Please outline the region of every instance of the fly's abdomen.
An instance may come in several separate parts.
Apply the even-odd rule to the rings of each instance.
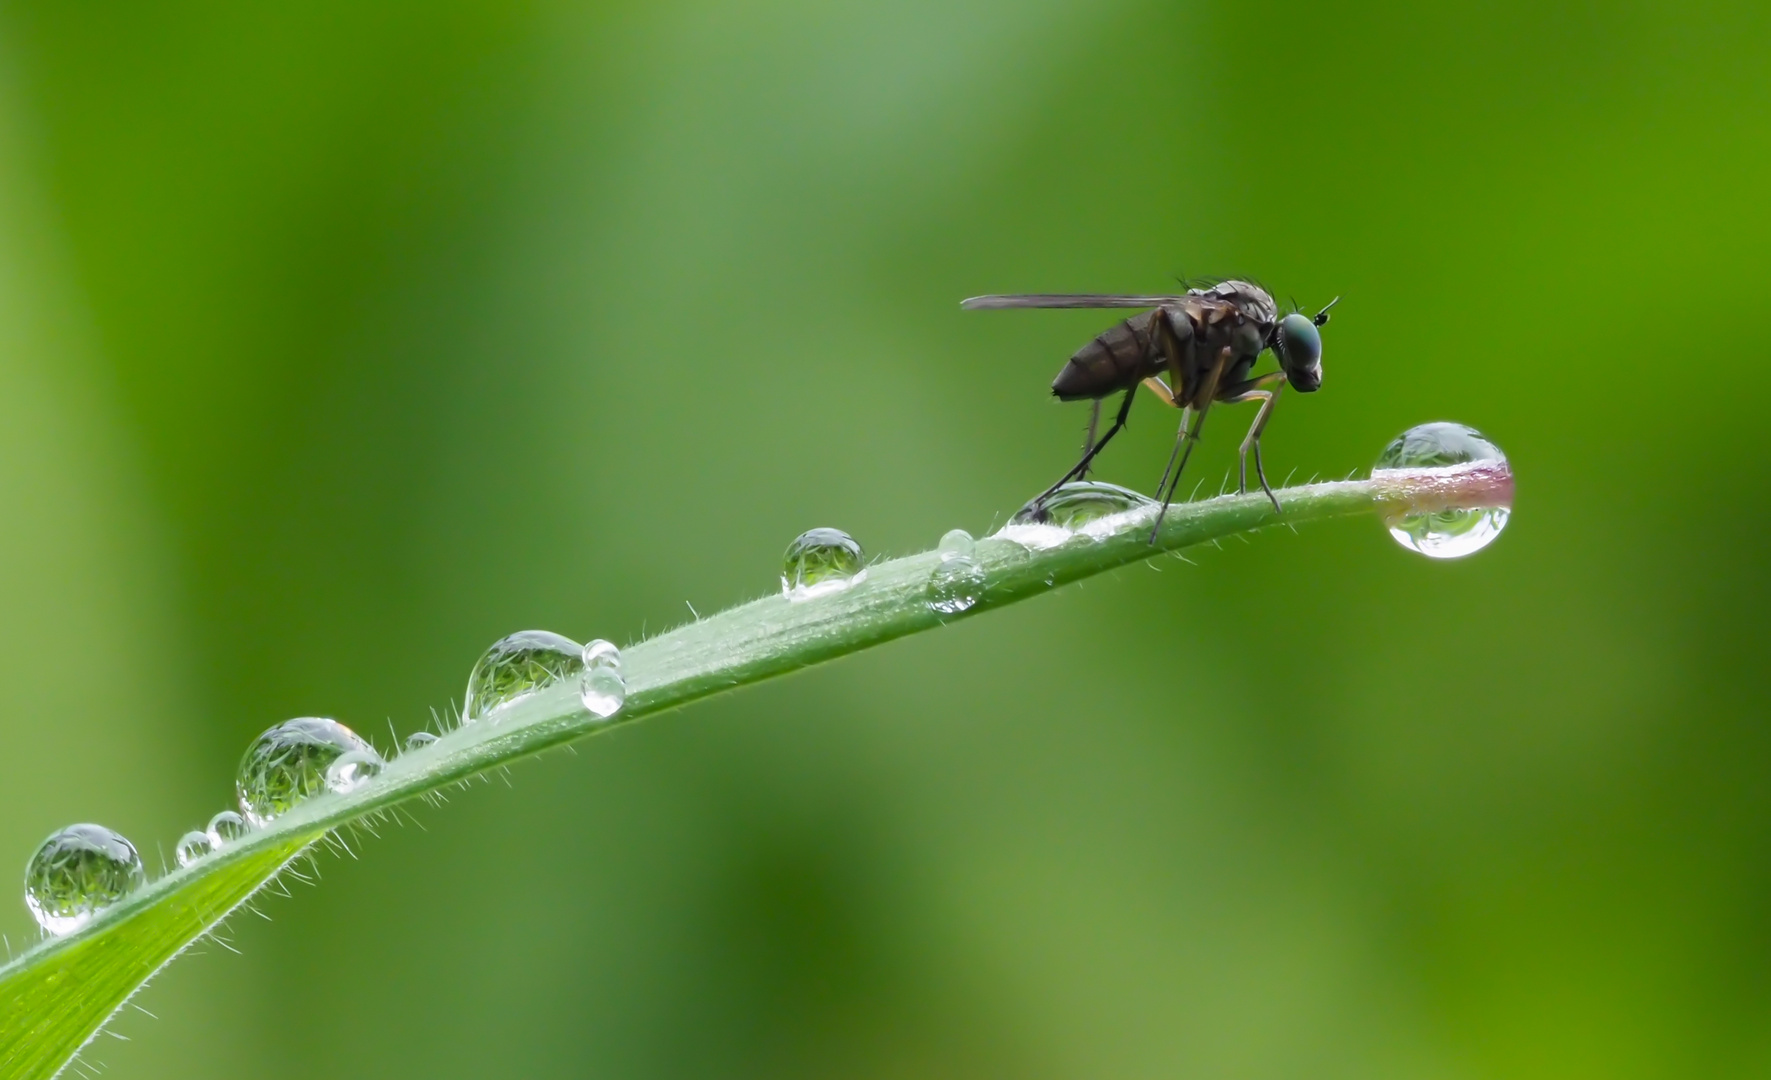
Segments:
[[[1162,368],[1152,331],[1153,321],[1159,312],[1151,311],[1123,321],[1103,332],[1076,352],[1051,384],[1053,394],[1063,400],[1095,399],[1132,386]]]

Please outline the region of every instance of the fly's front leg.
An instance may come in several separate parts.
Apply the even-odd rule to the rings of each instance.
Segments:
[[[1102,399],[1095,399],[1091,404],[1091,414],[1087,429],[1085,440],[1082,446],[1082,450],[1085,454],[1094,445],[1101,413]],[[1086,468],[1082,478],[1086,479]]]
[[[1226,403],[1238,403],[1259,400],[1262,404],[1239,450],[1239,479],[1238,494],[1246,493],[1246,475],[1247,459],[1251,446],[1254,453],[1257,476],[1263,491],[1273,504],[1276,514],[1283,511],[1264,474],[1260,448],[1260,438],[1285,384],[1285,373],[1275,372],[1260,378],[1226,388],[1222,401]]]

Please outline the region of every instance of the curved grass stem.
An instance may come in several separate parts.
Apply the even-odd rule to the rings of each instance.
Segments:
[[[975,553],[985,578],[977,603],[961,615],[939,613],[928,606],[927,583],[942,557],[933,551],[874,564],[863,580],[846,590],[795,604],[778,595],[752,601],[629,647],[622,652],[628,691],[623,711],[604,721],[582,708],[575,685],[556,685],[508,706],[495,719],[464,726],[423,751],[396,758],[376,780],[349,794],[317,797],[211,856],[156,880],[69,936],[47,940],[0,968],[0,1079],[46,1078],[58,1074],[152,975],[198,938],[216,932],[223,920],[327,834],[507,763],[618,725],[632,723],[725,690],[740,687],[1029,598],[1072,581],[1230,535],[1374,512],[1387,517],[1459,507],[1511,506],[1513,480],[1502,464],[1387,472],[1368,480],[1312,484],[1280,489],[1281,517],[1263,494],[1228,496],[1170,507],[1151,545],[1152,506],[1097,521],[1073,533],[1051,526],[1015,526],[979,541]]]

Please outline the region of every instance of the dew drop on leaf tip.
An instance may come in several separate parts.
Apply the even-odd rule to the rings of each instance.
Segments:
[[[122,835],[103,826],[89,823],[68,826],[46,839],[28,863],[25,881],[25,903],[40,926],[51,935],[62,935],[80,927],[97,914],[145,884],[145,872],[137,849]]]
[[[381,759],[371,746],[343,724],[327,718],[307,717],[287,721],[269,729],[252,742],[241,762],[235,783],[240,809],[251,824],[261,826],[329,787],[328,773],[334,763],[346,755],[355,754],[374,761],[378,772]]]
[[[815,528],[800,535],[790,544],[785,554],[781,578],[782,594],[791,601],[801,601],[841,591],[865,579],[866,573],[863,548],[853,537],[837,528]]]
[[[583,648],[577,642],[558,634],[541,630],[528,630],[512,634],[494,643],[476,663],[470,675],[463,705],[462,720],[463,725],[478,721],[564,679],[577,676],[583,669]]]
[[[1509,521],[1509,510],[1504,507],[1454,508],[1422,513],[1404,513],[1385,522],[1391,535],[1405,548],[1436,559],[1460,558],[1478,551],[1496,539]],[[1435,422],[1414,426],[1396,438],[1384,450],[1372,470],[1375,479],[1388,472],[1453,467],[1474,464],[1507,464],[1505,453],[1475,429],[1453,422]]]

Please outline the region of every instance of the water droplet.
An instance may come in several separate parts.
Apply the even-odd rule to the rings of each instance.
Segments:
[[[258,736],[241,760],[236,782],[239,804],[248,821],[259,827],[326,788],[326,772],[341,756],[357,751],[375,755],[373,748],[344,725],[327,718],[299,718],[279,724]]]
[[[469,679],[462,716],[463,723],[473,722],[566,678],[577,675],[583,667],[582,647],[570,639],[547,631],[531,630],[512,634],[494,643],[475,665]]]
[[[378,776],[386,764],[374,750],[355,750],[343,754],[331,762],[325,773],[325,785],[334,792],[341,794],[349,793]]]
[[[230,810],[223,810],[213,816],[206,827],[206,831],[216,847],[220,847],[243,838],[250,830],[251,826],[240,814]]]
[[[781,580],[783,595],[793,601],[802,601],[842,590],[865,579],[864,554],[860,544],[844,531],[831,528],[816,528],[803,533],[792,542],[786,552]]]
[[[1155,505],[1155,500],[1124,487],[1099,481],[1079,481],[1063,485],[1042,505],[1035,501],[1024,506],[1010,519],[1015,523],[1051,524],[1075,531],[1091,522]]]
[[[975,553],[976,542],[970,533],[962,529],[953,529],[944,534],[940,539],[937,550],[944,555],[956,555],[971,556]]]
[[[975,557],[976,544],[972,536],[964,530],[954,529],[943,536],[938,547],[939,561],[931,572],[926,588],[926,603],[931,610],[941,614],[959,614],[974,606],[982,594],[985,583],[985,573]]]
[[[192,830],[181,836],[175,847],[175,858],[179,867],[186,867],[208,855],[217,847],[216,843],[206,831]]]
[[[618,648],[607,640],[595,639],[585,646],[582,653],[583,669],[580,686],[581,701],[585,709],[599,718],[609,718],[622,708],[626,695],[626,686],[621,670],[621,658]]]
[[[930,609],[940,614],[959,614],[973,607],[982,595],[986,581],[985,571],[975,558],[969,555],[944,555],[932,572],[927,587],[927,603]]]
[[[405,752],[411,753],[423,750],[439,741],[439,736],[427,731],[416,731],[407,736],[403,744]]]
[[[1124,522],[1126,515],[1145,513],[1156,505],[1154,500],[1123,487],[1098,481],[1081,481],[1063,485],[1042,506],[1033,501],[1021,508],[993,538],[1011,541],[1029,551],[1041,551],[1057,547],[1080,536],[1098,541],[1114,534]]]
[[[1510,515],[1505,507],[1483,507],[1407,514],[1387,522],[1390,533],[1402,546],[1433,558],[1450,559],[1468,555],[1490,544],[1504,528]],[[1397,471],[1446,468],[1474,464],[1506,464],[1506,458],[1500,449],[1474,429],[1453,422],[1434,422],[1413,427],[1387,445],[1373,469],[1374,477]]]
[[[40,847],[27,865],[24,900],[41,928],[54,935],[65,934],[87,923],[94,915],[145,883],[145,873],[137,849],[119,833],[96,824],[75,824],[51,835]]]

